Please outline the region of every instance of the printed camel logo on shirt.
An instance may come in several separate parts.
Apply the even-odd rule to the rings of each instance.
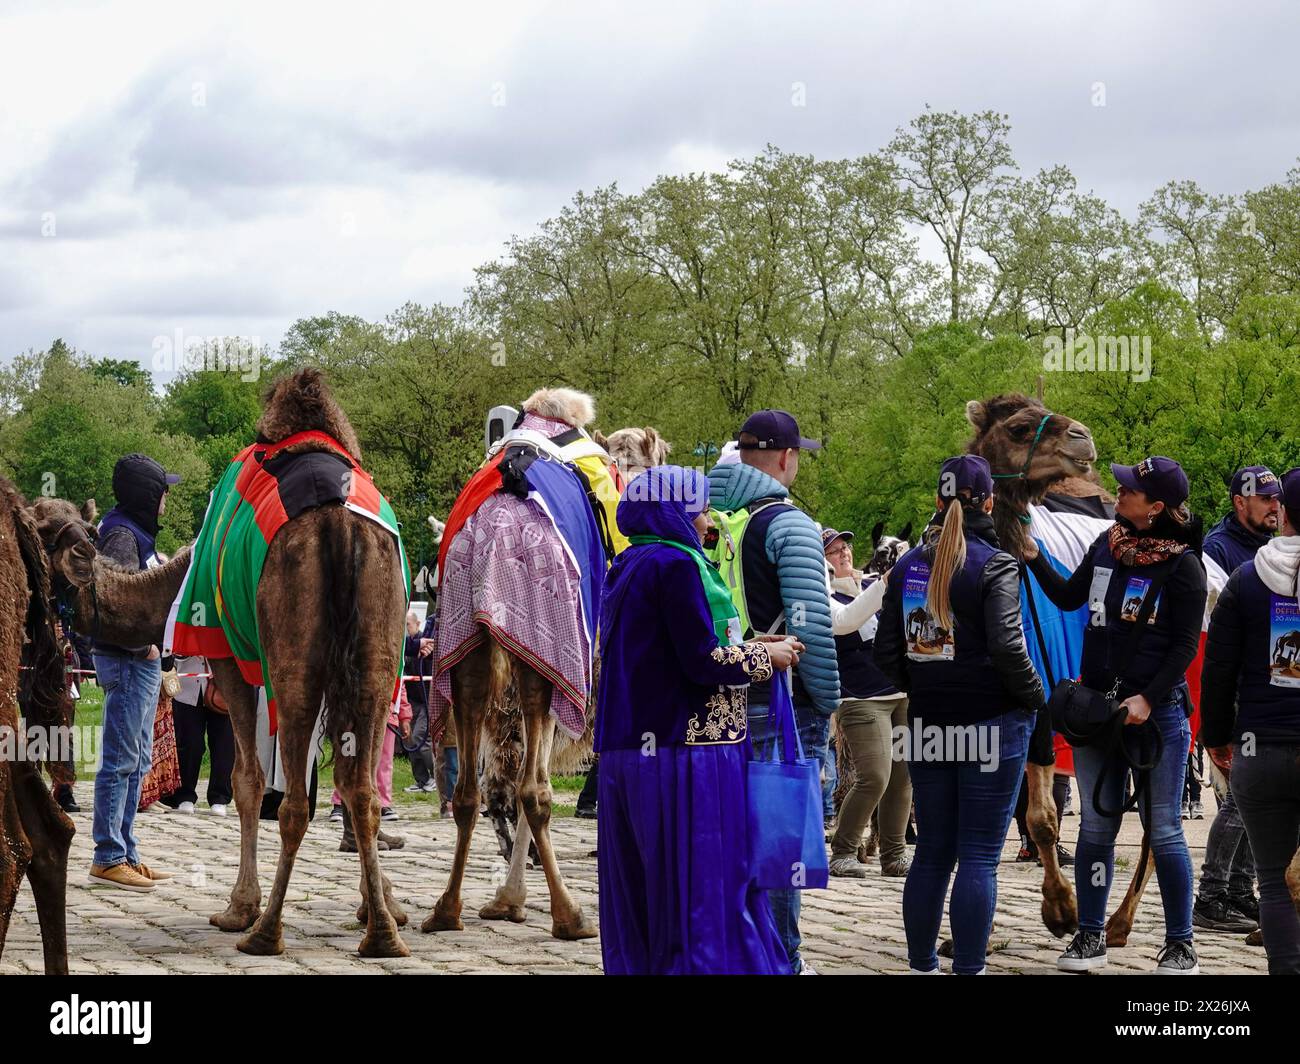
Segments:
[[[1270,594],[1270,685],[1292,688],[1300,688],[1300,605],[1295,598]]]
[[[1120,614],[1120,620],[1132,622],[1136,621],[1152,583],[1150,578],[1138,576],[1130,576],[1126,586]],[[1162,596],[1162,592],[1157,595],[1148,620],[1149,625],[1156,622]]]
[[[955,654],[955,646],[952,632],[938,624],[926,607],[931,570],[925,561],[914,561],[904,575],[902,602],[908,659],[916,661],[953,661]]]

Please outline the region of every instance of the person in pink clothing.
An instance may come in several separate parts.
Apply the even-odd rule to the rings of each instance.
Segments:
[[[413,713],[403,684],[399,684],[397,697],[392,705],[385,730],[375,777],[376,788],[381,805],[381,820],[398,820],[400,816],[393,807],[392,781],[393,775],[393,761],[397,734],[409,735]],[[342,811],[341,797],[336,787],[331,798],[335,810]],[[345,844],[349,833],[346,828],[345,829]]]

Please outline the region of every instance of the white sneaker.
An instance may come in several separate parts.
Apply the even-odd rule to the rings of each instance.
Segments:
[[[195,814],[196,810],[195,803],[187,801],[181,803],[177,806],[175,811],[179,813],[190,814]]]
[[[420,789],[426,793],[435,793],[437,790],[437,785],[435,781],[430,780]]]
[[[801,959],[801,967],[798,973],[800,975],[807,975],[814,976],[819,974],[811,965],[808,961]]]
[[[228,809],[226,805],[218,803],[211,806],[210,811],[211,815],[222,817],[226,817],[228,814]]]
[[[424,787],[418,784],[413,784],[404,788],[404,793],[424,793]]]

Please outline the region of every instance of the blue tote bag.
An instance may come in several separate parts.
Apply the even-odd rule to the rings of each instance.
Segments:
[[[772,677],[769,725],[774,735],[773,760],[758,760],[759,750],[748,764],[748,817],[750,870],[756,885],[763,889],[816,889],[828,886],[828,859],[825,847],[819,763],[815,758],[806,758],[796,729],[787,671]]]

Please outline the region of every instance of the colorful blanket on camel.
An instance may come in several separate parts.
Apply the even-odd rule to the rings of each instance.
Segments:
[[[433,717],[437,732],[452,698],[450,670],[491,633],[498,642],[552,682],[551,710],[559,727],[574,738],[583,734],[591,676],[597,609],[607,562],[584,480],[574,468],[526,444],[511,444],[492,456],[467,483],[449,516],[441,554]]]
[[[276,729],[276,701],[259,633],[257,591],[265,558],[275,536],[286,523],[309,509],[336,502],[386,528],[397,541],[408,598],[410,591],[410,574],[395,514],[370,477],[335,439],[319,431],[298,432],[274,444],[256,442],[237,454],[215,488],[193,551],[189,569],[168,617],[164,651],[178,656],[197,655],[209,658],[234,658],[246,683],[265,687],[273,734]],[[313,450],[286,451],[306,444]],[[401,645],[394,649],[400,661]]]

